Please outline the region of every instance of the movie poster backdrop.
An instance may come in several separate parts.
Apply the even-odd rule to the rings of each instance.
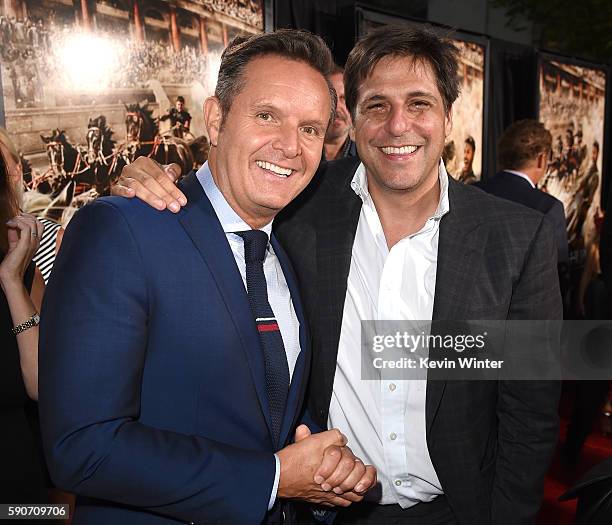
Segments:
[[[565,210],[573,288],[576,293],[585,265],[591,268],[598,258],[599,231],[603,217],[601,202],[605,109],[606,75],[603,69],[553,56],[542,54],[539,63],[539,118],[552,133],[553,145],[546,176],[540,181],[540,188],[562,201]],[[573,301],[578,299],[574,292]]]
[[[446,30],[429,24],[429,28],[450,39],[459,51],[460,94],[453,106],[453,126],[452,131],[446,142],[443,157],[448,173],[456,179],[466,183],[472,183],[481,179],[483,162],[484,117],[486,113],[485,86],[487,81],[486,77],[487,43],[486,39],[455,31]],[[407,24],[414,26],[422,26],[422,23],[364,9],[357,9],[358,37],[366,34],[372,29],[386,24],[393,25]]]
[[[139,155],[148,155],[162,163],[178,162],[186,173],[206,159],[208,147],[202,116],[202,103],[214,90],[221,53],[231,38],[237,35],[264,32],[264,0],[209,0],[174,2],[163,0],[115,0],[79,2],[56,0],[6,0],[0,3],[0,126],[6,127],[11,138],[22,155],[25,172],[24,209],[66,225],[73,212],[89,200],[108,192],[110,182],[119,175],[121,168]],[[185,100],[181,107],[176,101],[179,96]]]

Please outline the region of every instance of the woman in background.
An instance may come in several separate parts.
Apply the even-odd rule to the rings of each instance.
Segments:
[[[38,398],[38,314],[44,290],[44,282],[32,259],[38,247],[43,227],[32,215],[19,213],[19,196],[23,186],[21,165],[11,145],[2,140],[0,144],[0,381],[0,418],[2,425],[0,432],[0,501],[4,503],[43,503],[47,501],[46,486],[35,420],[28,415],[35,415],[36,406],[32,401]]]

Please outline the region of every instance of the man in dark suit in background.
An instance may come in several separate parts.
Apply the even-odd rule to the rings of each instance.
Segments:
[[[428,31],[384,26],[369,33],[351,52],[344,71],[346,102],[352,118],[359,159],[345,159],[323,164],[313,182],[280,217],[275,229],[296,268],[313,336],[313,360],[308,392],[308,418],[321,430],[336,424],[351,437],[351,447],[378,467],[381,486],[366,495],[367,502],[339,512],[334,523],[347,524],[526,525],[534,522],[541,500],[544,476],[556,441],[559,384],[545,381],[418,381],[368,380],[360,377],[360,320],[501,320],[560,319],[562,312],[556,268],[557,250],[551,225],[544,215],[452,180],[441,161],[445,140],[452,128],[452,105],[458,95],[457,49]],[[126,169],[114,193],[151,200],[151,190],[167,205],[177,207],[180,194],[169,181],[173,168],[161,169],[149,160],[145,170]]]
[[[363,466],[344,445],[346,439],[336,430],[313,435],[303,426],[295,432],[308,375],[310,356],[307,328],[295,278],[289,260],[271,232],[273,217],[309,183],[320,160],[325,132],[334,113],[335,94],[326,77],[332,66],[331,54],[321,39],[309,33],[287,30],[234,41],[223,54],[215,95],[204,102],[205,121],[211,142],[210,160],[180,183],[187,204],[180,214],[161,213],[140,202],[114,198],[100,199],[80,210],[68,227],[45,298],[40,346],[40,413],[46,457],[55,484],[78,495],[74,524],[170,524],[187,523],[251,525],[291,522],[292,511],[281,500],[296,499],[344,506],[363,498],[353,488],[365,491],[375,480],[374,468]],[[343,495],[324,490],[313,479],[323,460],[343,485]]]
[[[562,202],[551,195],[538,189],[537,185],[547,172],[549,154],[552,146],[552,136],[542,123],[532,119],[524,119],[511,124],[503,133],[498,142],[498,166],[500,170],[495,176],[479,182],[475,185],[487,192],[502,198],[517,202],[547,215],[554,226],[555,236],[557,242],[558,264],[568,265],[569,259],[566,225],[566,219]]]

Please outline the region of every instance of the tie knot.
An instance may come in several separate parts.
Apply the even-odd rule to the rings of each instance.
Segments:
[[[249,231],[236,232],[236,234],[243,238],[244,244],[245,262],[249,263],[256,262],[263,262],[265,258],[266,250],[268,243],[268,235],[264,231],[258,230],[247,230]]]

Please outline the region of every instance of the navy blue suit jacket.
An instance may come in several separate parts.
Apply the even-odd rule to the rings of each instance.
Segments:
[[[512,173],[505,171],[501,171],[493,177],[473,184],[489,193],[523,205],[547,215],[554,227],[555,236],[558,254],[558,263],[569,263],[569,252],[566,228],[566,220],[563,205],[561,201],[547,193],[531,186],[528,181]]]
[[[44,299],[40,348],[40,413],[46,457],[55,484],[79,496],[74,524],[168,524],[183,523],[256,524],[265,519],[275,474],[274,452],[292,438],[304,392],[310,356],[303,311],[289,260],[273,235],[271,242],[285,274],[300,324],[301,352],[295,367],[279,447],[272,443],[263,356],[245,288],[223,229],[197,178],[192,173],[181,186],[190,203],[177,215],[157,211],[137,199],[101,198],[79,211],[69,225]]]

